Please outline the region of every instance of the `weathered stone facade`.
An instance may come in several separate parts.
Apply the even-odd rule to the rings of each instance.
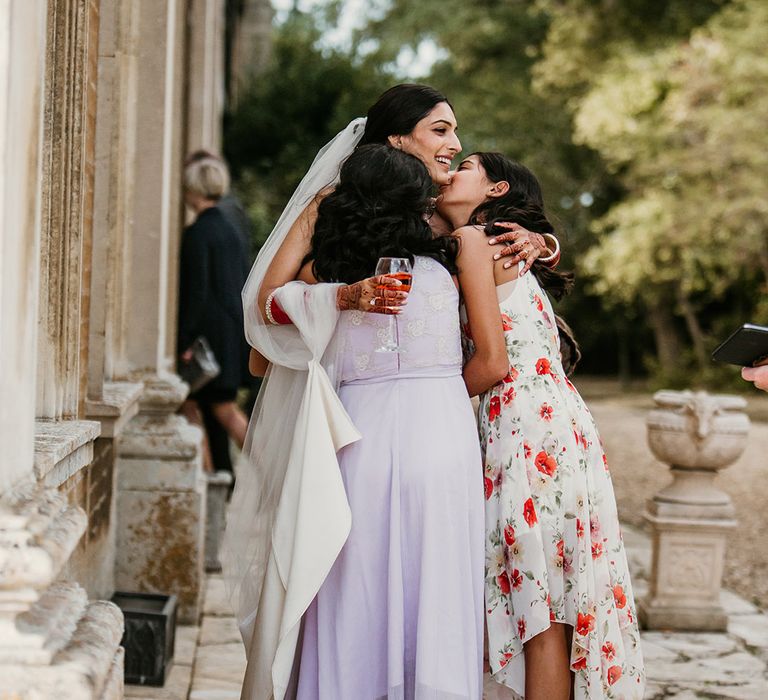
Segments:
[[[195,622],[200,614],[204,556],[206,485],[201,469],[199,432],[175,414],[187,391],[174,372],[177,250],[184,217],[179,180],[185,151],[198,148],[221,149],[220,128],[225,96],[226,39],[233,18],[244,16],[243,4],[226,0],[8,0],[0,5],[0,460],[0,698],[122,698],[122,613],[107,600],[117,588],[178,594],[180,620]]]

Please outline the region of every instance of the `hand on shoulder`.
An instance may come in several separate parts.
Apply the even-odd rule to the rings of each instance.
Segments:
[[[496,260],[497,249],[493,246],[488,245],[489,238],[482,226],[464,226],[454,232],[460,242],[460,247],[457,264],[461,272],[471,271],[473,275],[486,270],[493,276],[496,285],[517,279],[519,266],[515,265],[510,268],[506,268],[504,259]]]
[[[453,234],[460,242],[459,259],[462,255],[471,254],[486,259],[492,260],[494,252],[493,248],[487,245],[488,238],[483,227],[475,225],[467,225],[455,230]]]

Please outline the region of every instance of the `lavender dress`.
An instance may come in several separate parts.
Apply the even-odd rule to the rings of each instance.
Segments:
[[[339,462],[352,512],[351,534],[305,617],[298,694],[299,700],[480,700],[483,628],[484,506],[481,459],[475,419],[461,375],[462,358],[457,292],[448,271],[432,259],[416,257],[412,289],[406,309],[396,320],[402,354],[376,353],[387,317],[359,312],[343,312],[338,332],[342,334],[343,364],[340,397],[363,439],[339,451]]]

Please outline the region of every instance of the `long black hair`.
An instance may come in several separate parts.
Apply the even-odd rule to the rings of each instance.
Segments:
[[[510,222],[517,223],[530,231],[538,233],[554,233],[555,229],[545,214],[543,197],[540,184],[535,176],[527,167],[499,153],[493,152],[478,152],[472,155],[477,156],[488,180],[494,183],[505,181],[509,183],[509,190],[502,196],[486,200],[473,211],[469,223],[483,225],[487,236],[497,235],[507,231],[495,225],[500,222]],[[574,277],[573,273],[555,271],[536,261],[531,269],[542,287],[557,301],[570,292],[573,286]]]
[[[447,98],[440,92],[429,86],[417,84],[399,84],[385,91],[368,111],[366,127],[359,147],[367,144],[376,143],[387,144],[389,135],[409,135],[418,122],[429,114],[435,106],[444,102],[451,106]]]
[[[352,283],[373,275],[379,257],[409,257],[412,262],[415,255],[431,257],[442,264],[453,274],[456,270],[457,242],[451,237],[434,238],[424,215],[431,203],[432,180],[426,167],[419,158],[382,144],[371,144],[359,148],[350,155],[341,168],[339,184],[320,202],[310,250],[304,261],[313,260],[312,270],[316,278],[323,281]]]

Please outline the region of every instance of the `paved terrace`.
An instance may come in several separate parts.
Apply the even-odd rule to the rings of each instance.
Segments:
[[[723,591],[722,601],[730,616],[728,634],[644,632],[642,636],[649,681],[646,697],[655,700],[693,700],[699,698],[726,698],[736,700],[766,700],[768,696],[768,616],[734,593]],[[175,661],[164,689],[126,685],[126,697],[145,700],[238,700],[245,664],[243,648],[224,591],[224,583],[218,574],[208,576],[202,624],[198,627],[182,626],[177,629]],[[644,534],[630,526],[625,526],[624,534],[638,598],[644,594],[650,562],[650,542]]]

